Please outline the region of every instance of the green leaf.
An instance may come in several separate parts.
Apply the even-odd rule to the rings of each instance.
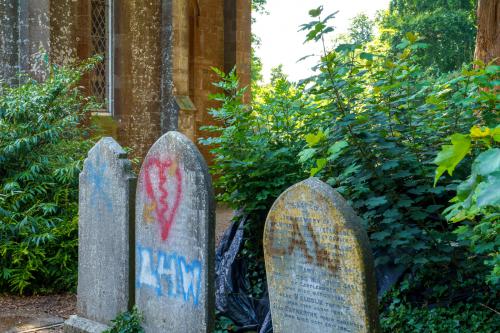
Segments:
[[[311,9],[309,12],[309,15],[312,17],[316,17],[320,16],[323,10],[323,6],[320,6],[315,9]]]
[[[434,186],[436,186],[437,182],[443,173],[447,171],[450,176],[452,175],[456,167],[470,151],[471,139],[469,135],[465,135],[456,133],[458,134],[453,134],[450,138],[452,145],[443,145],[442,150],[438,154],[434,162],[434,163],[438,165],[436,172],[434,183]]]
[[[477,174],[472,174],[469,178],[461,183],[457,186],[457,196],[459,200],[464,201],[468,198],[473,191],[476,186],[477,186],[478,180]]]
[[[500,73],[500,66],[496,65],[490,65],[485,68],[486,73],[491,74],[495,74]]]
[[[400,49],[401,50],[407,48],[410,43],[408,40],[403,40],[402,42],[397,45],[396,44],[396,48]]]
[[[362,59],[372,61],[374,59],[374,55],[370,53],[365,52],[361,52],[360,55],[360,59]]]
[[[479,253],[480,254],[488,253],[494,250],[495,248],[495,243],[491,242],[483,242],[485,243],[481,243],[475,246],[474,245],[475,252]]]
[[[328,155],[329,155],[328,159],[329,161],[333,161],[339,157],[345,148],[349,145],[347,141],[343,140],[337,142],[331,146],[330,147],[328,150]]]
[[[361,166],[354,164],[353,164],[349,166],[342,172],[341,177],[346,177],[354,173],[358,172],[361,168]]]
[[[382,164],[381,167],[381,169],[385,171],[385,170],[389,170],[397,168],[399,166],[399,162],[396,160],[392,160],[394,161],[387,161],[387,162]]]
[[[412,261],[416,264],[419,264],[424,265],[428,263],[429,261],[429,260],[423,257],[419,257]]]
[[[365,204],[371,209],[384,204],[387,203],[387,200],[385,196],[380,196],[376,197],[373,197],[367,200],[366,200]]]
[[[477,173],[478,175],[485,176],[498,172],[500,172],[500,149],[494,148],[486,151],[482,153],[478,156],[474,162],[473,167],[473,173]]]
[[[358,45],[352,44],[341,44],[337,46],[335,50],[337,52],[352,52],[356,50],[357,46]]]
[[[442,104],[443,102],[443,100],[439,97],[435,95],[429,95],[428,97],[427,95],[425,102],[428,104],[430,104],[438,106]]]
[[[500,142],[500,125],[496,127],[493,131],[492,136],[495,142]],[[500,84],[500,80],[498,84],[499,86]]]
[[[303,163],[313,158],[316,153],[317,150],[314,148],[307,148],[299,153],[299,163]]]
[[[326,165],[327,164],[327,160],[325,159],[319,159],[318,161],[317,159],[317,164],[318,168],[319,168],[323,169]]]
[[[312,168],[310,173],[311,175],[311,177],[313,177],[319,172],[322,170],[323,170],[327,163],[327,159],[322,158],[324,159],[319,159],[316,161],[316,165],[318,165],[314,168]]]
[[[430,44],[421,42],[416,42],[418,43],[414,43],[411,47],[411,49],[425,49],[430,47]]]
[[[405,35],[409,42],[413,43],[417,41],[417,37],[414,33],[410,32],[407,32],[406,35]]]
[[[487,181],[479,184],[475,192],[477,199],[477,204],[478,208],[483,208],[489,206],[500,208],[500,171],[495,174],[488,176]]]
[[[382,231],[373,233],[372,235],[371,233],[371,238],[379,241],[385,240],[384,239],[389,237],[392,234],[389,231],[385,230]]]
[[[326,139],[326,134],[321,130],[320,130],[316,133],[318,134],[307,134],[305,137],[305,139],[309,147],[313,147],[322,141]]]

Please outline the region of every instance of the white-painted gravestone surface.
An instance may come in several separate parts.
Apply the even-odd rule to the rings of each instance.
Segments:
[[[214,198],[207,166],[196,146],[183,135],[177,132],[168,132],[155,143],[147,154],[140,172],[137,190],[136,216],[136,303],[145,318],[143,326],[147,332],[197,333],[213,331],[214,297],[214,241],[215,227]]]
[[[77,315],[67,320],[65,328],[66,332],[97,331],[106,325],[120,313],[129,309],[133,303],[133,268],[131,264],[133,253],[130,249],[133,234],[134,202],[136,178],[131,170],[131,163],[126,157],[126,153],[119,144],[111,138],[102,138],[89,152],[79,179],[79,245]]]
[[[367,237],[360,220],[342,197],[326,184],[314,177],[290,187],[277,199],[269,213],[266,223],[264,237],[265,260],[274,333],[329,332],[378,332],[377,299],[373,261]]]

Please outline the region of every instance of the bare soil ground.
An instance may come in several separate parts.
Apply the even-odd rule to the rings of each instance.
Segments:
[[[8,295],[0,295],[0,332],[4,333],[39,332],[37,333],[52,332],[63,332],[62,328],[59,324],[71,315],[75,313],[76,303],[76,296],[72,294],[66,294],[62,295],[38,296],[23,297]],[[39,329],[37,328],[55,326],[51,328]]]
[[[215,241],[216,246],[217,246],[225,231],[231,224],[231,221],[234,215],[234,211],[228,207],[225,206],[220,204],[217,204],[216,215],[216,243]]]

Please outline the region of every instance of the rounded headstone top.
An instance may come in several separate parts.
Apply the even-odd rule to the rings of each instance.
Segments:
[[[167,154],[181,160],[185,168],[191,170],[199,170],[206,174],[206,176],[210,177],[207,165],[203,157],[194,143],[181,133],[176,131],[169,131],[157,140],[150,149],[143,161],[147,161],[151,156],[155,156],[159,154]]]
[[[267,217],[264,233],[264,252],[274,333],[306,332],[375,332],[378,326],[377,303],[373,262],[369,242],[361,220],[343,198],[330,186],[316,178],[310,178],[288,188],[274,203]]]
[[[87,157],[84,162],[84,167],[80,176],[81,179],[89,173],[95,172],[96,166],[100,165],[100,172],[103,177],[111,177],[116,176],[119,174],[125,178],[135,178],[130,160],[127,159],[127,152],[111,137],[102,137],[89,151]],[[120,170],[123,172],[110,174],[110,170]]]
[[[117,158],[125,158],[127,155],[126,151],[111,137],[104,137],[99,140],[89,152],[88,155],[93,155],[96,151],[100,151],[105,150],[117,156]]]

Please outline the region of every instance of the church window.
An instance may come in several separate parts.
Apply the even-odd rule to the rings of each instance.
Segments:
[[[113,80],[114,76],[113,63],[113,14],[113,0],[91,0],[91,52],[93,55],[98,54],[102,55],[104,58],[103,62],[98,64],[91,76],[90,83],[91,94],[96,97],[97,101],[102,104],[102,109],[98,110],[100,112],[113,114]]]

